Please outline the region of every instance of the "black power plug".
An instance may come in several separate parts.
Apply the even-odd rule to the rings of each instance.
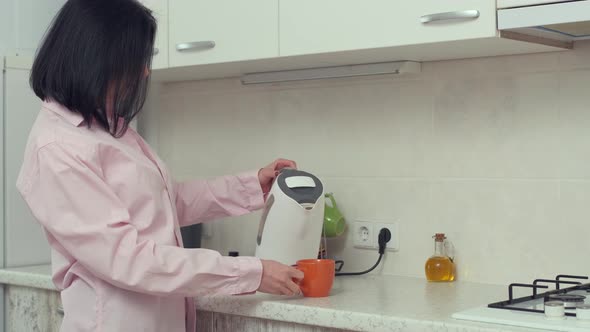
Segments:
[[[378,237],[379,253],[381,255],[385,253],[386,245],[391,239],[391,232],[386,228],[382,228],[379,233]]]
[[[386,228],[382,228],[379,233],[378,237],[379,251],[379,256],[377,261],[372,267],[365,271],[359,272],[339,272],[334,275],[338,276],[354,276],[363,275],[368,273],[374,270],[380,263],[385,252],[386,245],[391,239],[391,232]],[[343,266],[343,261],[342,264]]]

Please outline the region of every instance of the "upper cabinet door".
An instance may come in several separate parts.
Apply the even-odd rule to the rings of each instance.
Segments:
[[[147,7],[152,10],[154,16],[157,20],[158,28],[154,48],[154,55],[152,61],[152,69],[162,69],[168,67],[168,0],[140,0]]]
[[[402,3],[390,0],[352,1],[332,0],[280,0],[280,55],[283,56],[396,46],[490,37],[496,36],[496,12],[495,1],[485,0],[455,0],[451,1],[431,0],[406,1]]]
[[[170,37],[169,49],[170,67],[214,63],[229,62],[274,57],[278,56],[278,0],[254,0],[246,1],[224,0],[172,0],[169,7]]]
[[[41,108],[41,102],[29,87],[30,66],[28,59],[6,58],[5,84],[4,135],[5,142],[4,147],[4,211],[5,215],[4,232],[4,239],[5,261],[6,267],[11,267],[44,264],[50,261],[50,249],[43,232],[16,187],[16,183],[22,164],[29,133]]]
[[[41,42],[52,21],[62,6],[65,4],[66,0],[47,0],[43,1],[33,0],[14,0],[12,1],[0,1],[0,27],[3,31],[0,32],[0,52],[3,47],[8,54],[30,55],[33,56],[40,45]]]

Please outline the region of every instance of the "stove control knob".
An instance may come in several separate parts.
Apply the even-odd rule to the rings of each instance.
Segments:
[[[564,319],[565,317],[565,310],[564,303],[560,301],[549,301],[544,303],[544,310],[545,314],[548,319]]]
[[[582,304],[576,307],[576,318],[579,320],[590,321],[590,304]]]

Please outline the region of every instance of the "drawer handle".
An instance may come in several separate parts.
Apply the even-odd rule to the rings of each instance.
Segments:
[[[62,316],[64,315],[64,311],[63,306],[59,305],[61,306],[58,306],[57,310],[56,310],[58,314]]]
[[[153,51],[152,55],[155,56],[159,54],[159,48],[154,48]]]
[[[215,47],[216,43],[213,41],[198,41],[196,42],[180,43],[176,45],[176,50],[180,52],[189,51],[199,51],[211,49]]]
[[[421,23],[426,24],[437,22],[445,21],[458,20],[467,20],[476,19],[480,16],[480,12],[477,10],[465,10],[461,11],[457,11],[441,13],[432,14],[423,16],[420,19]]]

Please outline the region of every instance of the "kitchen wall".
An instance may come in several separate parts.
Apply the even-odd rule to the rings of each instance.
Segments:
[[[489,283],[528,281],[534,277],[550,277],[560,273],[590,275],[585,257],[590,248],[590,42],[570,52],[425,63],[421,74],[408,77],[375,77],[243,87],[237,79],[167,84],[161,87],[158,96],[160,112],[145,115],[151,119],[145,133],[155,144],[177,178],[209,177],[260,167],[277,157],[293,158],[304,169],[321,176],[328,191],[332,191],[349,222],[365,219],[399,223],[400,251],[388,254],[378,273],[423,277],[423,264],[433,251],[432,234],[444,231],[456,248],[459,279]],[[224,220],[212,225],[212,238],[204,238],[204,246],[222,251],[239,250],[244,255],[253,254],[259,214]],[[345,238],[330,242],[330,253],[345,258],[347,270],[358,270],[371,266],[377,258],[376,251],[353,249],[350,233]]]

